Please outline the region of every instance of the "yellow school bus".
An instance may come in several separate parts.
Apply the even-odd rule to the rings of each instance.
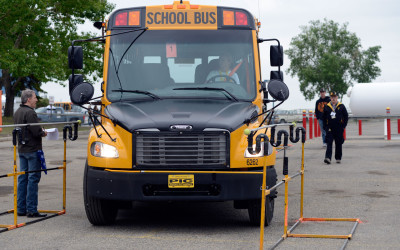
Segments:
[[[52,106],[61,107],[66,111],[70,111],[72,107],[72,103],[70,102],[54,102],[54,105]]]
[[[72,104],[74,103],[68,102],[54,102],[53,106],[57,107],[61,107],[63,108],[65,112],[82,112],[81,106],[80,108],[79,106]]]
[[[187,1],[176,1],[171,4],[128,8],[114,11],[106,22],[98,22],[94,25],[105,30],[105,35],[96,39],[104,42],[104,62],[101,104],[101,123],[93,129],[89,135],[84,180],[84,199],[87,218],[94,226],[114,223],[119,208],[136,201],[232,201],[236,209],[248,209],[250,223],[259,226],[261,215],[261,188],[263,166],[267,166],[267,186],[271,187],[276,184],[275,152],[266,157],[266,150],[252,150],[255,143],[244,134],[245,129],[254,129],[266,124],[267,103],[278,100],[282,102],[287,98],[288,91],[282,91],[282,75],[280,68],[283,62],[283,51],[277,39],[261,39],[258,35],[259,23],[247,10],[227,7],[195,5]],[[82,47],[74,45],[80,41],[74,41],[69,49],[69,63],[73,73],[70,77],[70,95],[73,103],[81,105],[88,102],[93,95],[93,85],[83,82],[83,76],[75,73],[83,66]],[[270,48],[271,66],[278,66],[278,71],[271,71],[270,82],[262,81],[259,48],[262,41],[278,43]],[[266,197],[266,226],[270,223],[273,215],[275,191]],[[267,130],[259,130],[252,138]],[[271,95],[275,100],[268,100]]]

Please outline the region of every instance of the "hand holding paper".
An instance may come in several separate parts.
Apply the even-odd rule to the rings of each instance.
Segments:
[[[57,128],[51,128],[49,129],[45,129],[45,130],[47,133],[47,140],[58,140],[59,136],[59,133]]]

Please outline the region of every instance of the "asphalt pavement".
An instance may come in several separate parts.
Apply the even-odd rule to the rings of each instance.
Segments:
[[[92,226],[86,218],[83,203],[82,187],[83,171],[86,158],[87,133],[81,133],[77,141],[67,141],[67,199],[66,214],[58,216],[0,234],[0,245],[2,249],[202,249],[259,249],[259,228],[250,226],[248,222],[247,210],[234,210],[232,202],[221,202],[215,203],[193,202],[134,203],[134,208],[120,211],[115,224],[111,226]],[[304,217],[345,218],[360,218],[362,222],[357,228],[346,249],[396,249],[400,247],[399,229],[400,219],[399,213],[400,201],[400,140],[397,140],[397,124],[392,124],[393,140],[388,142],[383,136],[383,121],[363,121],[363,135],[358,137],[358,127],[356,122],[350,121],[347,131],[347,139],[343,147],[343,159],[341,164],[325,165],[323,161],[325,150],[322,146],[321,138],[308,139],[305,146],[305,176]],[[60,210],[62,206],[62,171],[50,171],[47,175],[43,174],[39,187],[39,210]],[[264,245],[265,249],[273,245],[283,235],[284,212],[283,185],[278,190],[278,197],[275,201],[275,211],[272,225],[266,228]],[[288,238],[281,243],[277,249],[341,249],[344,239],[306,239]],[[354,223],[348,222],[303,222],[295,229],[294,233],[349,234]],[[300,178],[295,178],[289,184],[289,227],[295,223],[299,217],[300,189]],[[44,148],[48,167],[61,166],[63,157],[63,141],[45,141]],[[13,183],[11,177],[0,179],[0,213],[13,208]],[[13,162],[13,150],[11,141],[0,141],[0,175],[12,172]],[[289,173],[293,174],[300,169],[301,155],[301,144],[296,143],[286,151],[289,158]],[[276,169],[281,180],[283,150],[277,156]],[[13,216],[9,214],[0,216],[0,224],[12,224]],[[32,221],[25,217],[18,217],[18,223]]]

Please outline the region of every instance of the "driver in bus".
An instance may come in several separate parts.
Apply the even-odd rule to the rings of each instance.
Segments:
[[[207,83],[212,82],[232,82],[238,84],[240,84],[239,78],[235,71],[232,72],[233,64],[233,57],[227,53],[225,53],[219,57],[219,68],[218,70],[214,70],[209,73],[206,79],[208,79],[206,81]]]

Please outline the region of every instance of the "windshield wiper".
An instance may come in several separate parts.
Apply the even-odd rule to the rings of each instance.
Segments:
[[[115,63],[115,60],[113,52],[110,45],[110,47],[109,50],[113,61],[114,69],[117,78],[121,89],[122,89],[122,86],[121,81],[119,77],[119,68],[123,59],[125,55],[131,47],[136,41],[148,28],[146,27],[144,28],[142,28],[119,33],[110,35],[110,36],[123,34],[127,33],[134,32],[142,30],[142,31],[130,44],[126,49],[120,59],[118,63],[118,67]],[[120,100],[122,97],[122,91],[121,93]]]
[[[228,94],[231,98],[230,98],[227,96],[225,96],[229,98],[229,99],[233,99],[234,101],[238,102],[238,100],[235,96],[225,89],[223,88],[218,88],[202,87],[191,87],[187,88],[175,88],[172,90],[197,90],[214,91],[222,91]]]
[[[135,90],[127,90],[119,89],[115,89],[111,91],[114,92],[119,92],[124,93],[122,92],[133,93],[144,94],[153,98],[154,99],[160,100],[162,99],[158,96],[152,93],[147,91]]]

